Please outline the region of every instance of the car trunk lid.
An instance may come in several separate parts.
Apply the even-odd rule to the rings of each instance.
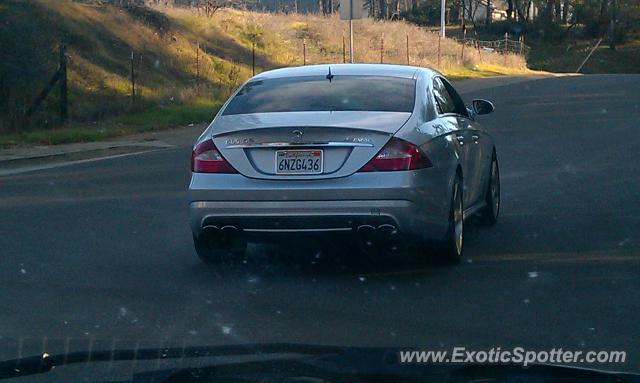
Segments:
[[[248,114],[221,116],[217,118],[212,127],[212,137],[216,146],[231,165],[247,177],[267,179],[309,179],[339,177],[348,175],[357,171],[376,155],[393,134],[405,124],[411,114],[406,112],[385,112],[341,111],[339,112],[293,112]]]

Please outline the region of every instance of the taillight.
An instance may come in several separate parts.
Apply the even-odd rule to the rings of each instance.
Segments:
[[[193,149],[191,159],[191,171],[198,173],[237,173],[237,171],[228,163],[215,146],[212,140],[209,139],[202,142]]]
[[[360,169],[360,172],[389,171],[411,170],[432,167],[433,165],[427,156],[416,146],[406,141],[393,137],[380,151],[376,156],[367,163],[364,167]]]

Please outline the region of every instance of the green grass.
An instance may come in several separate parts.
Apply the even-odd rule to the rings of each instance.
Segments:
[[[479,64],[474,67],[475,68],[461,67],[443,70],[447,77],[453,80],[458,80],[479,78],[497,76],[515,76],[530,75],[538,73],[530,70],[489,64]]]
[[[221,105],[220,103],[212,101],[196,100],[197,102],[187,105],[175,105],[163,107],[154,106],[141,112],[121,115],[112,120],[112,124],[118,126],[120,125],[140,131],[154,130],[165,127],[172,127],[211,120]]]
[[[534,69],[558,72],[575,72],[592,48],[595,42],[580,41],[575,47],[567,43],[560,45],[534,44],[528,61],[530,67]],[[580,72],[586,74],[609,73],[640,73],[640,40],[621,45],[614,50],[610,49],[604,40]]]
[[[598,39],[578,39],[574,45],[572,41],[572,32],[565,30],[563,41],[554,43],[531,37],[527,35],[526,42],[531,48],[527,61],[528,68],[535,71],[542,71],[560,73],[574,73],[596,43]],[[630,40],[624,44],[618,45],[615,50],[610,49],[605,38],[580,72],[584,74],[627,73],[640,73],[640,36],[630,34]],[[487,32],[486,28],[479,28],[477,31],[479,40],[498,40],[504,38],[504,34]],[[447,35],[461,37],[460,27],[448,27]],[[474,36],[473,30],[469,28],[466,36]]]
[[[93,124],[85,123],[74,123],[64,126],[48,130],[36,130],[20,133],[6,133],[0,134],[0,147],[6,147],[23,144],[42,144],[51,145],[67,143],[98,141],[131,134],[182,126],[192,123],[199,123],[211,120],[221,105],[213,101],[207,102],[200,99],[197,103],[186,105],[175,105],[164,107],[154,106],[141,112],[129,113]]]

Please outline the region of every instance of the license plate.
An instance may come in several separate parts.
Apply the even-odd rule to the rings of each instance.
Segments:
[[[275,162],[276,174],[296,175],[305,174],[321,174],[323,171],[323,151],[319,149],[314,149],[310,150],[282,150],[276,151],[276,160]]]

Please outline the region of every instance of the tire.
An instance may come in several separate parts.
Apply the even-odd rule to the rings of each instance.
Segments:
[[[462,179],[458,174],[454,181],[452,193],[452,198],[449,219],[449,226],[445,239],[439,243],[438,250],[438,254],[439,260],[447,263],[454,264],[460,263],[462,258],[464,218],[463,213],[464,210],[463,199]]]
[[[486,225],[492,226],[497,222],[500,208],[500,177],[497,157],[494,150],[490,167],[485,194],[485,201],[486,205],[480,212],[481,221]]]
[[[203,263],[212,264],[227,261],[233,261],[241,258],[244,254],[246,250],[246,242],[239,240],[225,240],[221,241],[203,234],[200,236],[193,235],[194,247],[198,256]]]

